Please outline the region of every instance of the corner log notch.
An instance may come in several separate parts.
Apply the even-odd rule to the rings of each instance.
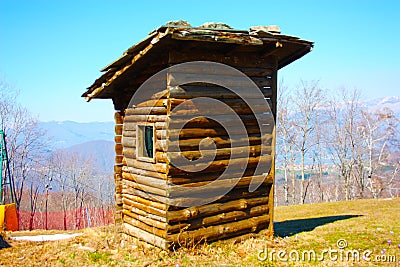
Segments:
[[[130,48],[118,59],[103,69],[104,74],[94,82],[82,96],[88,101],[92,99],[112,99],[115,107],[115,187],[116,215],[115,222],[126,236],[132,236],[165,249],[170,249],[179,246],[188,246],[201,242],[246,235],[265,229],[268,235],[273,235],[273,208],[275,167],[275,128],[277,89],[277,71],[311,51],[314,43],[282,34],[277,26],[256,26],[246,30],[235,30],[224,24],[206,24],[199,27],[192,27],[186,22],[179,21],[168,23],[151,32],[148,37]],[[258,89],[254,93],[243,80],[219,69],[211,67],[197,68],[186,68],[184,72],[167,71],[150,82],[146,81],[160,71],[179,64],[194,61],[204,61],[220,63],[234,68],[247,76]],[[229,108],[234,114],[212,107],[213,117],[206,116],[197,102],[198,98],[210,98]],[[225,82],[241,91],[240,96],[227,88],[215,84],[196,81],[199,76],[211,78],[229,76]],[[141,100],[131,104],[131,99],[145,82],[148,87]],[[259,172],[259,166],[271,166],[268,172]],[[183,158],[185,163],[180,165],[174,163]],[[245,135],[240,134],[240,126],[244,127]],[[224,119],[227,125],[222,126],[219,119]],[[203,158],[211,158],[211,162],[203,162]],[[254,182],[259,186],[249,190]],[[264,107],[269,106],[269,112],[265,112]],[[181,79],[188,82],[179,85]],[[218,196],[207,201],[207,197]],[[196,171],[187,170],[196,167]]]

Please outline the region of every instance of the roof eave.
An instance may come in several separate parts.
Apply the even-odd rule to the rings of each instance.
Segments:
[[[182,40],[211,41],[230,42],[239,44],[254,45],[263,45],[264,41],[273,42],[277,42],[282,41],[294,44],[299,48],[288,56],[278,60],[278,69],[282,68],[305,55],[311,51],[313,47],[313,42],[300,39],[297,37],[273,33],[262,36],[258,36],[245,31],[234,30],[226,31],[216,31],[216,35],[214,40],[201,37],[199,39],[199,33],[208,31],[212,32],[216,29],[193,29],[193,34],[190,34],[187,27],[169,27],[163,26],[150,33],[148,37],[126,50],[122,56],[101,70],[106,72],[96,80],[82,95],[88,102],[94,98],[109,98],[109,96],[104,94],[104,90],[110,88],[115,80],[126,70],[136,63],[138,59],[146,55],[153,47],[157,43],[166,36],[170,35],[172,39]]]
[[[290,55],[290,56],[283,59],[278,62],[278,69],[280,69],[303,57],[305,55],[312,51],[313,47],[313,43],[309,43],[299,49],[295,52]]]

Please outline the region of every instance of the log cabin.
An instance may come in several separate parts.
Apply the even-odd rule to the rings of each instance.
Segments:
[[[311,51],[314,43],[292,36],[281,34],[278,26],[254,26],[247,30],[236,30],[223,23],[206,23],[196,28],[184,21],[173,21],[153,31],[143,40],[126,50],[121,57],[101,70],[103,74],[92,84],[82,96],[88,101],[95,99],[112,99],[115,109],[115,165],[114,169],[116,209],[115,222],[125,240],[134,237],[164,249],[195,245],[201,242],[252,235],[262,230],[267,235],[273,235],[275,140],[275,122],[277,99],[277,71]]]

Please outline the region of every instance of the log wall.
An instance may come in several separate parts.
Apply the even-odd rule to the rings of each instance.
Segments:
[[[122,224],[122,209],[123,211],[122,202],[122,168],[123,164],[122,159],[123,161],[122,148],[122,130],[124,119],[124,114],[120,111],[116,111],[114,116],[115,122],[115,139],[114,137],[115,145],[115,161],[114,170],[115,192],[114,196],[116,204],[115,221],[116,226]]]
[[[150,243],[166,249],[172,246],[192,245],[202,241],[209,241],[256,232],[262,229],[269,229],[268,233],[273,234],[273,193],[275,142],[275,124],[270,122],[271,115],[260,113],[261,119],[265,118],[268,125],[264,125],[266,132],[263,136],[255,120],[256,108],[252,110],[242,99],[228,90],[214,85],[198,83],[178,86],[174,84],[176,73],[169,73],[166,89],[162,90],[147,101],[126,109],[122,120],[116,114],[116,193],[117,207],[121,208],[121,220],[125,234],[132,235]],[[225,103],[239,116],[246,129],[248,137],[229,135],[216,121],[203,117],[199,117],[186,123],[182,131],[176,127],[189,116],[197,113],[196,105],[192,100],[197,97],[209,97]],[[250,95],[245,96],[252,101],[252,107],[265,101],[270,105],[273,117],[276,110],[276,63],[271,64],[271,59],[259,59],[265,63],[262,68],[255,62],[246,60],[245,68],[239,61],[230,61],[231,65],[240,65],[239,69],[249,76],[259,87],[265,99],[254,98]],[[155,149],[154,162],[140,160],[136,154],[137,123],[152,123],[155,128]],[[208,155],[215,156],[212,163],[202,171],[190,172],[184,171],[171,163],[181,155],[192,162]],[[203,200],[206,193],[225,189],[235,184],[233,189],[216,201],[202,205],[195,205]],[[271,171],[267,174],[254,173],[258,162],[272,165]],[[216,180],[231,163],[234,167],[231,176]],[[261,186],[253,192],[249,192],[248,187],[252,180],[261,181]],[[171,64],[186,60],[173,52],[170,56]],[[171,115],[174,108],[185,102],[188,108],[179,110]],[[213,186],[203,187],[214,180]],[[199,152],[200,143],[205,151]],[[230,115],[221,113],[220,116],[225,117]],[[172,148],[180,147],[180,152]],[[232,120],[233,127],[236,122]]]

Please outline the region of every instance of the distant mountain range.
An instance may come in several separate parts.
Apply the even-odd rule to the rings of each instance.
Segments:
[[[366,107],[370,110],[373,111],[380,109],[387,108],[391,109],[395,114],[400,115],[400,96],[388,96],[386,97],[378,98],[369,100],[364,102]]]
[[[93,164],[97,170],[111,173],[113,169],[115,155],[114,154],[114,122],[98,122],[82,123],[69,121],[58,122],[54,121],[48,122],[41,122],[40,125],[47,133],[46,138],[50,138],[51,147],[48,149],[51,151],[62,150],[78,154],[83,158],[93,160]]]
[[[96,122],[82,123],[70,121],[64,121],[60,122],[54,121],[48,122],[41,122],[40,125],[42,129],[46,130],[47,136],[51,138],[52,150],[61,149],[67,148],[73,146],[80,144],[97,140],[102,140],[106,141],[113,142],[114,138],[114,122]]]

